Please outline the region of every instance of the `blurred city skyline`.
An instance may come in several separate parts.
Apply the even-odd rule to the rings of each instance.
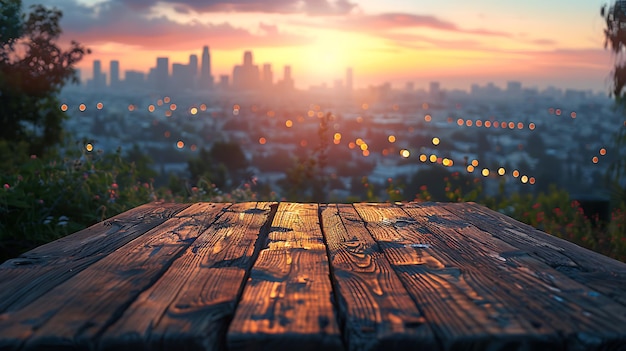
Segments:
[[[355,89],[388,82],[398,89],[412,81],[416,88],[427,88],[430,81],[437,81],[447,88],[469,90],[471,84],[493,82],[500,87],[512,80],[542,89],[549,86],[599,91],[609,91],[612,55],[602,47],[604,22],[598,13],[604,1],[530,1],[514,3],[485,0],[471,2],[451,1],[441,4],[403,0],[386,2],[337,0],[223,1],[200,2],[188,0],[147,1],[113,0],[48,0],[44,5],[56,7],[63,11],[63,41],[76,40],[93,50],[78,66],[83,80],[91,79],[94,59],[106,65],[112,60],[120,61],[120,71],[132,70],[148,72],[158,57],[168,57],[170,62],[187,63],[190,55],[200,56],[202,47],[207,45],[211,48],[213,76],[232,75],[233,66],[240,63],[244,51],[253,50],[255,62],[261,65],[270,63],[277,69],[290,65],[297,88],[302,89],[321,84],[332,86],[333,82],[344,77],[347,68],[353,68]],[[27,0],[23,2],[25,8],[41,1]]]

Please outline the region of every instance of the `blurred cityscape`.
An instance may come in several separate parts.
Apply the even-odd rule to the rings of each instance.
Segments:
[[[68,114],[65,129],[77,140],[85,140],[84,146],[88,151],[138,148],[152,158],[161,182],[173,173],[185,178],[188,168],[188,160],[217,142],[233,142],[241,147],[250,166],[246,170],[249,176],[280,192],[280,183],[297,158],[305,158],[320,145],[319,123],[330,113],[328,137],[329,159],[324,171],[331,177],[328,200],[341,201],[362,190],[363,176],[371,183],[383,185],[390,181],[417,185],[430,174],[458,173],[482,179],[487,194],[496,194],[504,183],[505,192],[532,192],[547,191],[551,183],[568,190],[573,196],[603,196],[602,179],[613,157],[609,147],[614,131],[626,123],[607,94],[588,91],[527,87],[520,81],[496,82],[481,86],[473,83],[467,90],[450,90],[436,82],[407,82],[403,88],[393,87],[388,83],[355,89],[353,81],[358,72],[346,67],[345,76],[329,85],[312,86],[307,90],[296,89],[290,66],[284,66],[281,79],[276,79],[271,63],[255,65],[251,51],[243,52],[243,62],[235,66],[231,76],[212,77],[210,47],[204,47],[200,55],[190,55],[188,63],[170,63],[168,57],[159,57],[150,72],[126,71],[122,80],[119,61],[111,61],[107,73],[99,60],[93,61],[93,78],[78,85],[69,85],[62,91],[60,109]],[[405,187],[405,198],[411,198],[418,189]],[[429,89],[417,89],[418,84]]]

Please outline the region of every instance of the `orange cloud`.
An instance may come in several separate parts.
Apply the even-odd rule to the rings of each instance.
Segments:
[[[143,49],[184,50],[194,49],[208,43],[221,49],[240,49],[252,47],[268,47],[297,46],[310,42],[310,38],[279,31],[278,27],[259,24],[259,33],[252,33],[246,29],[236,27],[226,22],[215,24],[206,24],[193,21],[188,23],[181,23],[175,22],[165,17],[149,18],[136,11],[130,11],[125,5],[118,3],[103,3],[93,7],[88,7],[81,5],[74,9],[69,9],[69,16],[65,16],[62,25],[65,30],[65,37],[71,38],[88,46],[106,43],[114,43],[133,46]]]
[[[356,15],[348,16],[343,19],[335,21],[336,27],[341,29],[376,34],[383,34],[387,31],[402,28],[427,28],[439,30],[487,36],[493,36],[510,37],[509,33],[484,29],[480,28],[476,29],[463,29],[452,23],[440,19],[434,16],[403,13],[384,13],[375,15]]]

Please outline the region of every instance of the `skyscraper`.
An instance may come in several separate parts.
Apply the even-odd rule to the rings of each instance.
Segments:
[[[191,86],[189,87],[194,87],[196,82],[197,82],[198,76],[198,56],[194,54],[193,54],[189,56],[189,74],[191,78]]]
[[[234,67],[233,74],[233,87],[236,89],[246,90],[257,89],[259,86],[259,69],[257,65],[253,65],[252,54],[250,51],[245,51],[244,56],[243,65],[238,65]]]
[[[115,89],[119,88],[120,82],[120,78],[119,61],[115,60],[111,60],[113,61],[110,61],[110,73],[109,71],[110,77],[109,86],[114,89]]]
[[[172,73],[170,82],[170,86],[178,91],[186,90],[191,88],[192,77],[190,73],[190,66],[188,65],[177,63],[172,64]]]
[[[229,87],[229,76],[227,75],[220,75],[219,78],[219,88],[223,90],[227,90]]]
[[[213,85],[213,77],[211,73],[211,62],[209,50],[209,46],[204,46],[203,49],[201,61],[201,71],[199,79],[199,87],[204,88],[211,88]]]
[[[128,70],[126,71],[125,72],[125,87],[134,89],[138,89],[145,88],[145,75],[143,72],[139,71]]]
[[[294,88],[294,82],[291,75],[291,67],[287,65],[287,66],[284,67],[283,85],[286,90],[293,90]]]
[[[101,65],[101,61],[99,60],[94,60],[93,63],[93,77],[91,82],[92,84],[92,88],[96,89],[97,90],[103,89],[106,85],[106,77],[104,73],[102,73]]]
[[[157,60],[157,64],[155,72],[155,89],[162,90],[167,88],[169,81],[169,57],[158,57]]]
[[[438,82],[430,82],[429,87],[429,92],[431,99],[438,100],[442,98],[442,93],[440,87],[440,83]]]
[[[266,87],[271,87],[273,84],[273,74],[271,66],[272,65],[267,63],[263,65],[262,78],[261,78],[263,86]]]
[[[194,54],[191,54],[189,57],[189,65],[191,74],[195,77],[198,73],[198,56]]]

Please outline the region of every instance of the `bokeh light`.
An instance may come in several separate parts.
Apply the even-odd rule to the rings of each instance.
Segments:
[[[400,155],[404,158],[406,158],[410,157],[410,151],[406,149],[404,149],[400,151]]]
[[[440,144],[440,139],[438,137],[434,137],[433,139],[432,137],[432,144],[436,146]]]
[[[393,135],[389,135],[388,138],[389,143],[395,143],[396,139],[397,138]]]
[[[79,106],[79,111],[84,112],[86,109],[86,105],[83,103],[82,102]]]
[[[178,149],[183,149],[185,145],[183,141],[181,140],[179,140],[176,145]]]
[[[489,169],[485,168],[484,168],[481,173],[484,177],[488,177],[490,173]]]
[[[86,151],[90,152],[93,151],[94,147],[93,148],[93,144],[89,143],[88,142],[85,146]]]

